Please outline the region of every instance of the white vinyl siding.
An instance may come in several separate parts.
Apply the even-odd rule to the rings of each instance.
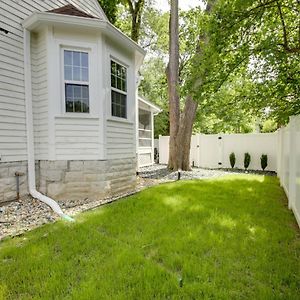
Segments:
[[[113,120],[108,120],[107,123],[106,135],[107,145],[107,158],[109,159],[128,158],[132,158],[136,156],[135,149],[135,141],[136,137],[134,124],[125,122],[120,122]]]
[[[6,2],[13,2],[11,1],[1,1],[0,6],[0,27],[9,31],[8,35],[0,31],[0,63],[1,67],[0,84],[0,149],[1,161],[5,162],[10,161],[18,161],[27,159],[26,150],[26,137],[25,114],[24,80],[23,59],[23,45],[22,41],[23,33],[20,24],[21,18],[11,14],[7,11]]]
[[[55,142],[56,160],[96,160],[100,159],[100,149],[99,138],[100,140],[99,131],[99,119],[95,118],[57,117],[55,120]]]
[[[148,166],[152,164],[153,164],[152,155],[152,149],[150,148],[148,149],[144,149],[142,150],[146,152],[139,151],[138,159],[138,163],[139,167]]]
[[[49,28],[43,32],[31,34],[32,41],[31,50],[33,114],[36,159],[66,160],[79,159],[85,160],[134,158],[136,154],[135,99],[135,63],[130,51],[124,50],[120,45],[108,41],[109,39],[93,33],[75,33],[68,29]],[[26,129],[24,85],[23,31],[21,22],[35,11],[46,11],[64,6],[70,3],[89,14],[99,18],[103,18],[103,13],[95,0],[44,0],[26,0],[20,1],[0,0],[0,27],[9,31],[8,35],[0,31],[0,62],[1,66],[0,79],[0,152],[1,162],[27,160]],[[64,115],[61,86],[62,82],[59,60],[59,40],[63,40],[62,47],[77,47],[78,42],[83,52],[86,46],[90,52],[91,67],[90,72],[90,111],[87,117],[76,117]],[[111,118],[110,80],[110,72],[109,67],[111,56],[127,64],[127,121],[107,120],[107,117]]]
[[[0,63],[1,67],[0,84],[0,150],[1,162],[27,160],[27,155],[25,109],[24,84],[23,36],[23,29],[20,23],[35,11],[46,11],[61,7],[70,3],[77,7],[81,10],[98,18],[104,18],[103,13],[97,3],[97,0],[87,0],[83,1],[75,0],[24,0],[20,1],[6,0],[0,0],[0,27],[8,31],[9,33],[0,32]],[[38,137],[38,142],[35,144],[38,157],[44,157],[46,154],[45,141],[45,133],[47,130],[47,126],[39,115],[34,121],[40,123],[40,128],[35,130],[35,137]],[[33,99],[39,93],[41,97],[41,105],[44,105],[44,96],[43,91],[47,88],[39,81],[39,92],[33,90]],[[42,66],[36,66],[37,62],[33,61],[34,68],[40,68],[39,73],[42,73]],[[46,108],[39,107],[38,111],[34,111],[35,115]],[[37,58],[41,61],[41,57]]]

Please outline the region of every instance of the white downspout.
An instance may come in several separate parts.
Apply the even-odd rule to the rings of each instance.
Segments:
[[[33,123],[32,100],[32,93],[31,70],[30,39],[30,30],[24,29],[24,70],[25,92],[26,121],[27,139],[27,146],[28,168],[28,186],[31,196],[43,202],[52,208],[53,211],[66,220],[71,221],[75,221],[69,215],[64,214],[62,210],[56,201],[42,194],[36,190],[35,171],[35,163],[34,144]]]

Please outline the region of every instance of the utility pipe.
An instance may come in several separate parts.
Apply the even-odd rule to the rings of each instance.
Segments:
[[[24,176],[26,174],[19,172],[15,172],[16,182],[17,196],[16,200],[19,200],[20,198],[20,176]]]
[[[44,195],[37,191],[36,187],[35,172],[35,163],[34,144],[33,123],[32,100],[32,92],[31,69],[30,41],[30,31],[24,28],[24,70],[25,92],[26,118],[27,142],[28,169],[28,185],[31,196],[43,202],[52,208],[52,210],[58,214],[59,216],[68,221],[74,221],[74,219],[64,213],[56,201]]]

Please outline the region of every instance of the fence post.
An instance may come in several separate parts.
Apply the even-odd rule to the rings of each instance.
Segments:
[[[203,149],[201,147],[202,143],[201,145],[202,134],[198,133],[197,135],[198,137],[197,142],[198,148],[197,146],[198,160],[198,167],[201,168],[203,167],[202,162],[202,155],[203,151],[202,153]]]
[[[280,185],[283,186],[286,180],[286,170],[288,167],[285,163],[285,155],[284,157],[286,145],[284,144],[285,138],[286,135],[287,137],[287,127],[285,128],[282,127],[280,130],[280,149],[281,151],[280,156]]]
[[[296,122],[295,116],[291,116],[293,117],[290,117],[289,132],[290,151],[289,156],[289,188],[288,186],[289,192],[289,208],[293,210],[295,202],[296,194],[296,143]]]
[[[282,144],[281,137],[281,129],[279,129],[276,131],[277,135],[277,147],[276,168],[277,176],[280,180],[281,174],[281,142]]]
[[[158,163],[161,164],[161,157],[163,149],[163,146],[161,141],[162,139],[161,137],[163,136],[159,135],[158,143],[159,155]]]
[[[224,163],[223,154],[224,153],[223,146],[224,135],[221,133],[220,135],[219,133],[218,140],[218,144],[219,152],[218,150],[219,154],[218,163],[219,168],[223,168],[224,167]]]

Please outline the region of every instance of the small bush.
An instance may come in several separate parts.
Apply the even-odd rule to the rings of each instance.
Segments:
[[[249,167],[251,159],[251,157],[249,153],[245,153],[244,158],[244,166],[246,170],[248,167]]]
[[[266,154],[262,154],[261,159],[261,166],[264,171],[265,169],[268,165],[268,158]]]
[[[229,157],[231,167],[234,168],[236,160],[235,154],[232,152]]]

